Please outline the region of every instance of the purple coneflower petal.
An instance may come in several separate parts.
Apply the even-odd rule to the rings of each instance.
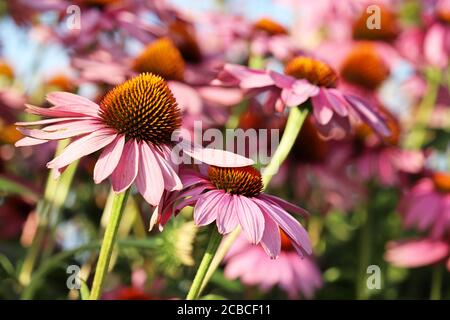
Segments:
[[[235,212],[235,198],[238,196],[230,195],[226,194],[222,200],[220,205],[219,212],[216,222],[218,229],[219,233],[226,234],[232,232],[237,226],[239,222],[237,216]]]
[[[107,146],[105,148],[100,155],[96,163],[93,174],[94,178],[94,182],[98,184],[111,175],[117,166],[121,157],[125,142],[125,135],[121,135],[117,136],[113,142]]]
[[[156,159],[155,151],[145,142],[141,141],[139,144],[140,153],[139,164],[139,168],[136,180],[136,185],[138,190],[142,195],[146,201],[152,205],[156,206],[159,202],[164,191],[164,180],[162,172],[157,160]]]
[[[260,242],[264,232],[264,226],[265,224],[264,217],[261,211],[258,206],[249,199],[243,196],[237,196],[235,201],[235,209],[241,226],[248,239],[251,243],[256,244]]]
[[[67,146],[60,155],[55,158],[47,164],[47,168],[60,168],[68,165],[74,161],[82,157],[92,153],[104,147],[109,144],[114,140],[117,135],[112,129],[100,129],[78,139]]]
[[[220,191],[211,191],[199,198],[195,206],[194,211],[194,221],[197,226],[203,226],[209,224],[217,218],[218,214],[218,203],[222,198],[224,196],[224,192]]]
[[[37,145],[49,142],[46,140],[42,140],[28,137],[24,137],[16,142],[15,145],[16,147],[20,147]]]
[[[272,195],[266,194],[262,194],[258,196],[259,198],[276,204],[285,210],[291,212],[298,214],[304,217],[308,217],[309,213],[305,210],[302,208],[280,198]]]
[[[276,258],[280,254],[281,248],[281,240],[280,236],[279,227],[275,222],[270,216],[263,212],[264,217],[265,221],[265,227],[263,235],[261,240],[261,244],[264,249],[268,255],[272,258]]]
[[[21,133],[32,138],[44,140],[57,140],[69,138],[83,134],[89,133],[103,128],[105,127],[104,124],[94,120],[95,121],[84,120],[84,121],[75,126],[72,126],[64,130],[48,132],[41,130],[37,129],[33,129],[19,128],[18,129]]]
[[[313,113],[319,124],[324,125],[325,125],[330,122],[330,121],[333,116],[333,111],[330,107],[330,105],[323,93],[323,89],[321,89],[318,95],[315,96],[311,98],[313,107]]]
[[[120,160],[115,169],[111,175],[111,181],[113,189],[116,193],[124,192],[135,180],[137,176],[139,169],[139,147],[136,141],[133,139],[125,143]]]
[[[70,93],[66,92],[52,92],[47,95],[47,100],[54,105],[53,109],[70,111],[74,112],[81,113],[91,116],[98,117],[99,106],[95,103],[84,97]]]
[[[85,120],[92,119],[92,117],[88,117],[84,116],[85,117],[73,117],[57,118],[47,119],[35,121],[25,122],[16,122],[15,124],[19,126],[29,126],[42,125],[54,123],[63,122],[68,121],[66,122],[71,122],[75,120]]]
[[[172,167],[163,156],[158,153],[160,152],[155,151],[154,154],[155,157],[160,169],[161,170],[164,182],[164,188],[169,191],[180,190],[184,187],[178,175]]]

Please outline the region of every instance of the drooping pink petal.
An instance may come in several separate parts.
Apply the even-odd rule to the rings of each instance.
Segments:
[[[20,126],[28,126],[43,125],[47,124],[56,123],[67,121],[81,120],[85,120],[92,119],[91,117],[67,117],[65,118],[56,118],[40,120],[36,121],[24,122],[16,122],[15,125]]]
[[[308,217],[309,213],[304,209],[289,202],[285,200],[275,196],[267,194],[262,194],[258,196],[258,197],[264,200],[274,203],[278,205],[285,210],[288,211],[298,214],[304,217]]]
[[[120,160],[115,169],[112,173],[111,178],[112,185],[114,192],[119,193],[124,191],[130,187],[135,180],[138,173],[139,167],[139,147],[136,140],[132,139],[125,143]]]
[[[216,221],[219,233],[224,234],[230,233],[237,227],[238,223],[238,217],[235,210],[235,198],[238,196],[226,194],[222,200],[221,207],[220,206],[218,217]]]
[[[330,107],[328,100],[324,97],[323,93],[323,89],[321,89],[318,95],[315,96],[311,98],[312,103],[313,107],[313,113],[319,124],[324,125],[326,125],[330,121],[333,116],[333,111]]]
[[[142,195],[147,202],[155,206],[159,203],[164,191],[164,180],[161,168],[155,156],[155,152],[151,148],[146,142],[140,142],[139,145],[140,152],[139,167],[139,171],[137,175],[136,184],[138,190]]]
[[[272,258],[276,258],[280,254],[281,246],[281,240],[280,236],[279,227],[272,218],[263,212],[264,217],[265,221],[265,227],[263,235],[261,240],[261,244],[264,249],[268,255]]]
[[[156,151],[154,153],[155,158],[157,161],[163,177],[164,183],[164,188],[169,191],[180,190],[184,187],[178,175],[172,167],[165,158]]]
[[[198,200],[195,206],[194,211],[194,221],[197,226],[201,226],[208,225],[216,219],[218,215],[218,210],[217,203],[221,200],[224,195],[224,192],[215,190],[206,193],[201,197]]]
[[[257,198],[254,198],[255,203],[281,227],[292,240],[295,247],[296,243],[302,250],[308,254],[312,254],[312,248],[309,239],[308,234],[301,224],[295,219],[280,207],[277,205],[271,204]]]
[[[105,147],[95,165],[93,174],[94,178],[94,182],[98,184],[111,175],[117,166],[121,157],[123,150],[125,142],[125,135],[118,135],[112,143]]]
[[[235,202],[235,210],[239,220],[241,227],[247,238],[251,243],[256,244],[260,242],[264,232],[264,226],[265,224],[264,217],[261,211],[258,206],[249,199],[243,196],[237,196]]]
[[[32,114],[34,114],[42,116],[53,117],[82,117],[86,116],[86,114],[78,112],[74,112],[66,109],[58,109],[54,107],[50,108],[44,108],[26,104],[26,111]]]
[[[111,129],[100,129],[76,140],[68,145],[63,151],[62,153],[47,164],[47,168],[60,168],[68,165],[74,161],[82,157],[92,153],[106,146],[112,142],[117,135],[115,131]]]

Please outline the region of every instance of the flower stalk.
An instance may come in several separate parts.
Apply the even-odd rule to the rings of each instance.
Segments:
[[[99,258],[97,264],[90,296],[90,300],[98,300],[101,295],[105,278],[108,271],[112,253],[113,251],[119,226],[129,193],[129,188],[125,191],[114,195],[109,218],[100,250]]]

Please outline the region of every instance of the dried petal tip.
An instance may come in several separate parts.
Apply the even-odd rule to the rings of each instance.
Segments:
[[[157,145],[162,144],[170,144],[173,131],[179,128],[181,124],[181,114],[173,95],[166,83],[161,77],[148,73],[134,77],[122,84],[117,86],[107,93],[100,103],[100,115],[104,122],[110,127],[129,138],[146,141]]]
[[[170,39],[162,38],[151,43],[136,57],[133,63],[133,69],[138,72],[142,73],[149,72],[160,76],[166,80],[173,80],[182,81],[184,77],[185,64],[182,55]]]
[[[285,73],[298,79],[307,79],[310,83],[321,87],[325,87],[329,88],[336,87],[337,81],[337,74],[330,66],[323,62],[318,60],[313,59],[309,57],[302,56],[298,56],[287,63],[285,67]]]
[[[248,197],[254,197],[259,195],[263,189],[263,185],[260,172],[251,166],[246,167],[228,168],[211,166],[208,171],[208,176],[211,182],[215,185],[217,189],[221,189],[232,194],[242,195]]]

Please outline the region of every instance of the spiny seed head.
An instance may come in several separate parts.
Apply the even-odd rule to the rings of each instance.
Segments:
[[[433,174],[432,179],[435,186],[438,191],[445,193],[450,193],[450,173],[446,172],[437,172]]]
[[[309,57],[299,56],[294,58],[287,63],[285,67],[285,73],[298,79],[306,79],[312,84],[322,87],[328,87],[326,88],[336,87],[337,83],[337,74],[330,66],[323,62]]]
[[[181,114],[173,95],[166,83],[161,77],[150,73],[145,73],[131,79],[122,84],[115,87],[104,96],[100,103],[100,113],[101,117],[107,125],[130,138],[150,142],[156,145],[165,144],[170,144],[172,133],[181,126]]]
[[[359,17],[355,22],[353,26],[353,38],[356,40],[370,40],[374,41],[378,40],[383,41],[391,41],[395,39],[399,33],[399,29],[397,23],[395,15],[384,6],[380,6],[380,18],[379,20],[380,24],[380,28],[369,28],[368,23],[374,18],[372,12],[364,10]]]
[[[160,76],[166,80],[173,80],[182,81],[184,77],[185,64],[181,54],[170,39],[166,38],[161,38],[149,44],[133,61],[133,69],[138,72],[142,73],[147,72],[155,74]]]
[[[235,168],[229,168],[210,166],[208,172],[208,176],[211,182],[219,189],[226,191],[227,193],[241,195],[248,197],[253,197],[257,196],[262,192],[263,188],[262,178],[260,172],[251,166]]]
[[[257,31],[262,31],[272,36],[277,35],[284,35],[288,33],[285,27],[271,19],[267,18],[262,18],[260,19],[254,23],[253,28]]]
[[[355,46],[342,63],[340,72],[343,79],[350,83],[364,88],[370,90],[375,90],[389,77],[389,69],[381,58],[377,53],[374,47],[371,43],[362,43]]]
[[[171,39],[179,50],[180,50],[181,54],[186,61],[193,63],[198,63],[202,61],[202,55],[201,50],[198,43],[195,35],[195,31],[192,26],[182,21],[176,21],[169,24],[169,30]]]

